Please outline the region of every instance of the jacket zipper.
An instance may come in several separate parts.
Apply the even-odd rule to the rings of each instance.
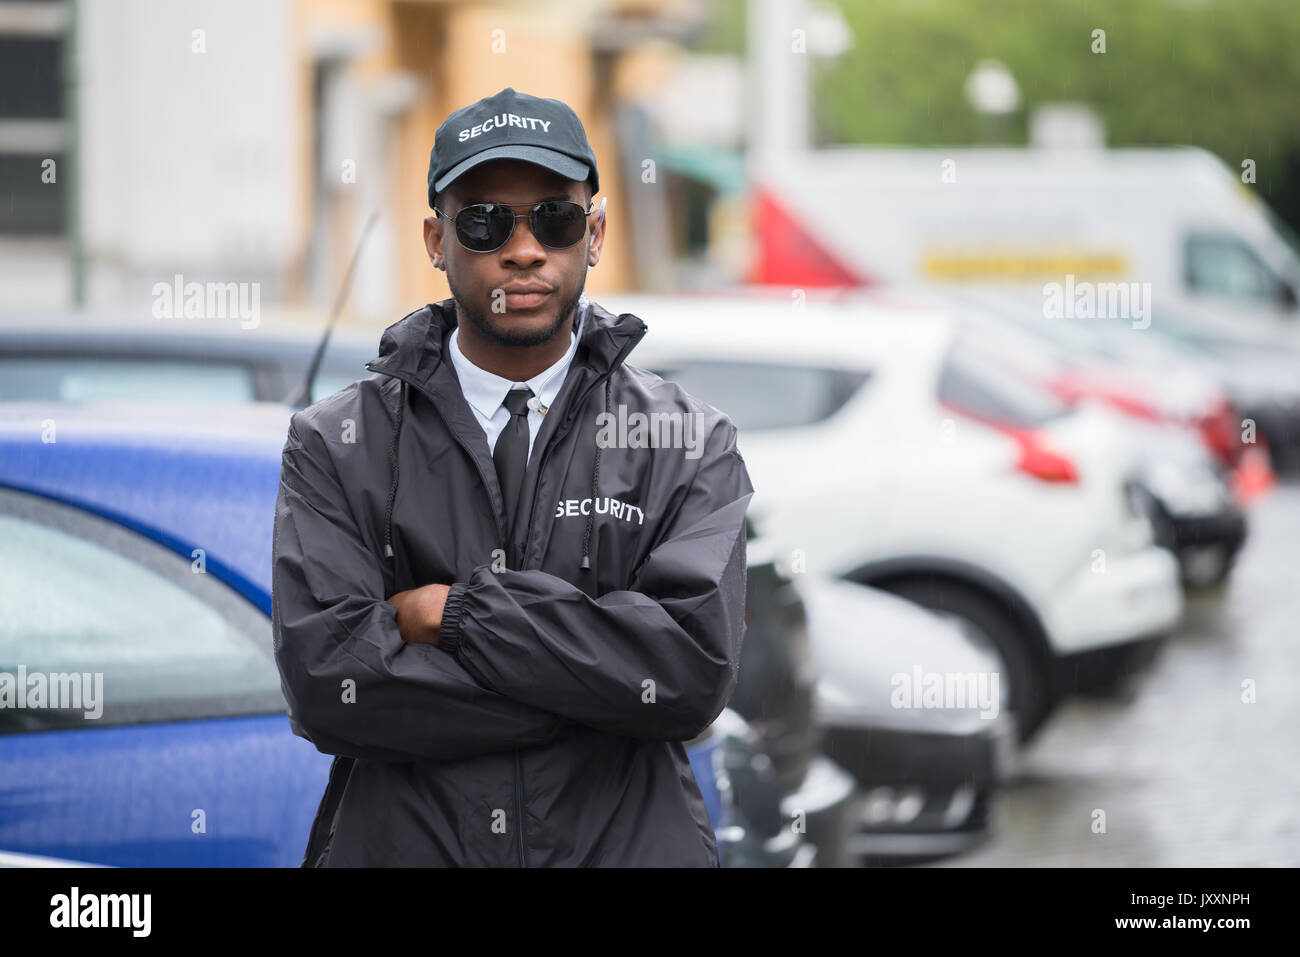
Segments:
[[[634,345],[635,341],[620,351],[609,371],[597,377],[569,407],[572,412],[566,415],[566,419],[543,449],[537,472],[537,478],[534,484],[534,493],[522,546],[525,551],[533,526],[543,473],[551,451],[566,436],[576,417],[576,412],[585,402],[592,392],[604,382],[620,364]],[[523,779],[520,752],[515,750],[515,778],[519,841],[519,858],[521,867],[528,867],[526,852],[525,827],[523,805]],[[519,554],[519,565],[524,556]]]
[[[517,829],[519,836],[519,860],[521,868],[527,868],[524,822],[521,761],[520,752],[515,750],[515,793],[518,822]]]
[[[515,761],[514,776],[518,839],[518,858],[520,868],[527,867],[525,852],[525,839],[523,809],[521,758],[517,749],[514,753]],[[475,464],[485,485],[488,480],[482,469],[474,452],[459,436],[455,429],[447,422],[448,429],[459,445],[468,453],[470,458]],[[432,401],[436,408],[437,399],[427,392],[423,386],[404,374],[383,370],[370,370],[381,371],[397,379],[405,381]],[[503,531],[499,516],[494,514],[499,532]]]
[[[639,342],[639,338],[624,346],[616,356],[609,371],[598,376],[576,400],[569,405],[565,420],[542,451],[542,457],[539,464],[529,516],[524,538],[521,544],[525,551],[534,522],[541,483],[541,478],[552,448],[560,442],[571,428],[577,412],[593,391],[604,383],[621,364],[631,350]],[[522,553],[519,557],[522,563]]]

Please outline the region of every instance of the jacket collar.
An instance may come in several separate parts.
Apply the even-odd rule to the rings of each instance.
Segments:
[[[449,298],[425,306],[386,328],[381,337],[378,356],[365,365],[372,372],[391,374],[427,388],[435,371],[444,360],[450,365],[450,355],[445,349],[447,335],[457,324],[454,298]],[[614,370],[647,332],[646,324],[631,312],[615,315],[584,296],[579,300],[578,309],[586,310],[573,365],[586,369],[598,377]]]

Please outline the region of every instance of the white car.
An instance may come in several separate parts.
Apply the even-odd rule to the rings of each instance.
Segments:
[[[955,315],[987,335],[1028,378],[1040,383],[1071,403],[1094,402],[1116,415],[1140,451],[1138,480],[1156,533],[1156,541],[1177,555],[1184,585],[1201,589],[1221,584],[1230,573],[1248,532],[1245,506],[1274,483],[1267,452],[1241,441],[1242,416],[1193,350],[1162,334],[1090,321],[1074,326],[1061,319],[1043,319],[1040,310],[1013,299],[968,295],[939,299]],[[929,301],[929,291],[916,294],[918,301]]]
[[[1178,619],[1182,605],[1176,558],[1153,543],[1151,523],[1138,508],[1132,480],[1134,453],[1112,417],[1095,409],[1070,410],[1052,395],[1019,375],[955,319],[931,310],[737,297],[603,296],[607,309],[638,314],[650,328],[629,361],[682,384],[690,393],[726,412],[740,429],[740,446],[756,489],[750,513],[763,532],[789,549],[792,570],[841,577],[882,588],[961,619],[972,633],[993,645],[1000,657],[1021,741],[1035,733],[1060,697],[1072,660],[1166,632]]]

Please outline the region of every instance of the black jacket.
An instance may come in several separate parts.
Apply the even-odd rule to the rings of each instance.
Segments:
[[[718,866],[714,834],[682,743],[703,732],[724,708],[735,686],[742,642],[746,568],[745,515],[753,490],[730,420],[672,383],[623,362],[647,328],[634,314],[614,315],[589,300],[580,342],[558,397],[544,418],[525,474],[513,540],[506,541],[504,505],[484,432],[466,402],[444,344],[457,318],[450,298],[412,313],[384,331],[372,375],[293,415],[284,449],[273,545],[273,638],[293,731],[336,758],[309,840],[303,866],[396,865],[547,866]],[[451,584],[438,646],[403,642],[387,595],[431,583]],[[694,447],[646,447],[645,429],[611,445],[606,410],[632,424],[630,413],[677,413],[702,426]]]

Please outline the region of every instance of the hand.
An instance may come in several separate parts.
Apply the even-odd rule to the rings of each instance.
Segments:
[[[396,620],[403,640],[409,643],[426,643],[438,646],[442,616],[450,586],[439,584],[430,584],[419,588],[398,592],[386,600],[397,608]]]

